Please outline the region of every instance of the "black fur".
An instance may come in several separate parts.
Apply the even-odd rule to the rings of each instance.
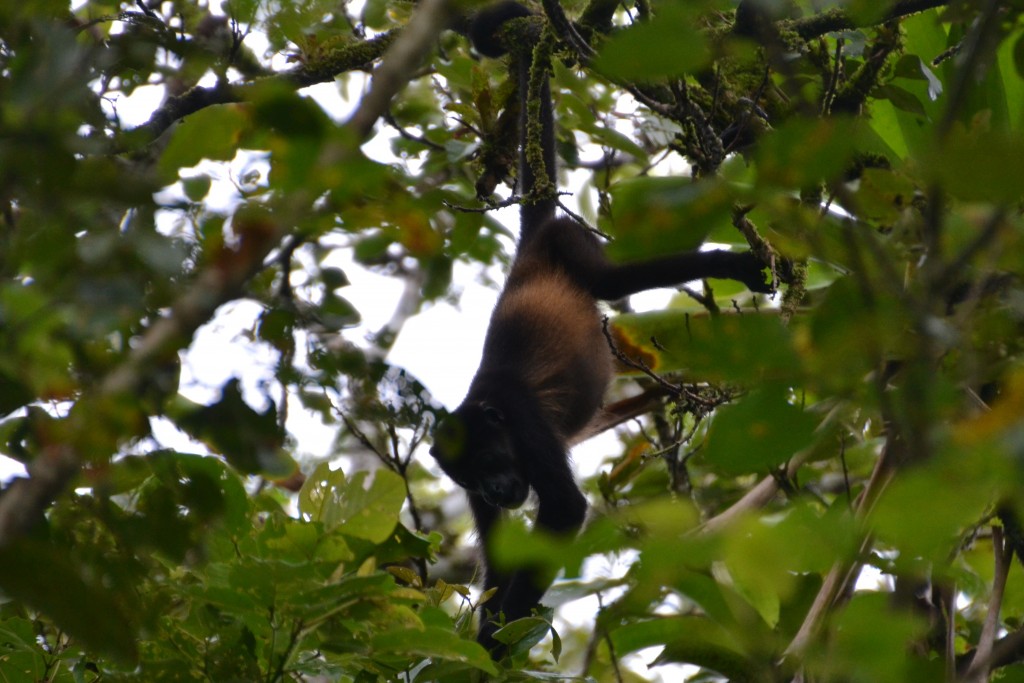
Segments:
[[[493,567],[488,542],[502,509],[519,508],[532,488],[538,499],[537,527],[552,533],[575,534],[584,522],[587,502],[573,479],[566,446],[598,412],[612,372],[612,357],[604,338],[597,299],[612,300],[648,289],[709,277],[737,279],[756,291],[769,292],[762,265],[752,254],[718,251],[681,253],[635,264],[617,265],[608,261],[596,236],[569,219],[555,218],[555,197],[531,197],[536,180],[521,151],[521,195],[535,200],[521,204],[521,231],[515,259],[490,323],[479,368],[461,405],[439,425],[431,452],[445,472],[467,491],[484,553],[485,587],[498,589],[485,606],[478,640],[498,656],[502,650],[492,638],[499,612],[507,622],[529,615],[551,581],[534,569],[501,574]],[[505,21],[531,16],[528,10],[514,2],[503,2],[479,13],[469,32],[479,53],[496,57],[508,51],[496,38]],[[555,184],[554,125],[550,94],[546,77],[539,94],[542,143],[547,176]],[[524,149],[530,52],[512,51],[521,100],[520,145]]]

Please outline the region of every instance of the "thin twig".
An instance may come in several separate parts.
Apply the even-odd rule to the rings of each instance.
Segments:
[[[569,209],[559,200],[556,205],[575,222],[586,230],[599,237],[607,241],[612,241],[613,238],[596,227],[591,225],[581,216]]]
[[[594,56],[595,52],[587,42],[579,33],[564,13],[560,3],[555,0],[542,0],[542,4],[549,21],[555,31],[559,35],[573,48],[581,62],[585,64]]]
[[[521,203],[522,197],[518,195],[514,195],[500,202],[489,203],[483,207],[468,207],[455,204],[447,200],[442,200],[442,205],[454,211],[465,213],[485,213]]]
[[[611,662],[615,676],[617,683],[623,683],[623,678],[614,646],[607,628],[601,628],[603,639],[605,640],[609,653],[609,658]],[[599,610],[603,611],[604,609],[602,594],[598,591],[597,595]]]
[[[405,139],[438,151],[445,151],[445,147],[422,136],[412,133],[402,126],[394,117],[392,112],[389,110],[383,114],[384,121],[398,132],[401,137]]]
[[[1002,528],[997,525],[992,525],[992,541],[995,563],[992,590],[986,615],[973,660],[963,679],[966,683],[984,683],[988,678],[991,667],[995,641],[999,631],[1001,607],[1013,553],[1012,546],[1004,541]]]
[[[628,367],[635,369],[646,375],[667,391],[672,395],[678,397],[684,393],[683,387],[669,382],[659,375],[651,370],[643,360],[631,358],[625,355],[616,345],[610,331],[610,320],[608,316],[602,317],[602,330],[611,351],[616,358]]]
[[[838,562],[832,567],[796,635],[784,652],[784,657],[796,659],[800,657],[817,634],[827,614],[859,571],[860,559],[853,562]],[[861,520],[869,514],[896,472],[896,465],[903,460],[902,442],[897,442],[892,436],[887,446],[877,461],[872,475],[858,500],[855,516]],[[872,541],[869,534],[862,540],[857,557],[861,558],[870,546]]]
[[[830,113],[831,105],[835,98],[842,69],[842,58],[845,40],[841,35],[836,41],[836,47],[834,57],[834,65],[828,85],[822,98],[821,111],[821,116],[826,116]]]

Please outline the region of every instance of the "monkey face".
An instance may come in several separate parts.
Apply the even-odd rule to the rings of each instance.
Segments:
[[[491,404],[476,403],[462,405],[438,424],[430,452],[447,475],[458,485],[468,491],[478,493],[488,504],[509,509],[517,508],[525,502],[529,492],[528,480],[515,455],[513,442],[505,416],[501,410]]]

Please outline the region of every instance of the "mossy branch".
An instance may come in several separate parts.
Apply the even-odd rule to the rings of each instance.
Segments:
[[[254,89],[276,81],[296,90],[311,85],[330,81],[340,74],[350,71],[366,69],[382,56],[400,34],[400,29],[394,29],[371,39],[339,48],[313,65],[305,65],[294,70],[239,84],[220,83],[209,87],[196,86],[177,97],[169,97],[163,105],[153,113],[147,122],[127,132],[115,141],[111,153],[132,153],[143,149],[165,132],[176,122],[205,108],[213,105],[247,101]]]
[[[947,0],[899,0],[893,4],[890,10],[867,21],[859,20],[846,11],[840,9],[830,10],[817,15],[796,20],[779,22],[781,28],[795,33],[805,40],[809,40],[831,32],[855,29],[881,24],[949,4]]]
[[[541,98],[545,96],[543,91],[550,69],[554,38],[550,31],[545,30],[534,50],[530,69],[526,103],[526,128],[525,157],[534,177],[534,186],[529,195],[522,198],[525,203],[539,203],[555,200],[557,193],[557,189],[552,182],[545,162],[543,125],[541,121]]]

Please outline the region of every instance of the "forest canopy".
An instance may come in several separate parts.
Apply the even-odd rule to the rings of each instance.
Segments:
[[[578,0],[529,2],[543,39],[527,46],[552,73],[562,212],[605,236],[611,258],[628,261],[708,245],[753,252],[768,265],[777,293],[756,295],[729,281],[689,282],[656,311],[634,311],[626,300],[608,307],[608,343],[620,366],[580,478],[591,508],[586,527],[574,541],[530,532],[530,506],[495,534],[494,555],[509,568],[530,564],[560,575],[540,611],[497,632],[509,653],[497,662],[475,641],[476,554],[464,497],[426,454],[442,408],[434,386],[390,355],[410,320],[458,302],[473,280],[488,283],[509,261],[515,237],[497,210],[517,206],[517,99],[507,60],[482,58],[465,37],[470,16],[486,3],[465,0],[36,2],[0,4],[0,455],[25,468],[0,487],[0,680],[266,681],[691,680],[845,682],[1024,681],[1024,243],[1024,4],[1019,0]],[[220,334],[269,360],[250,376],[227,377],[203,395],[189,366],[201,334]],[[356,275],[368,272],[396,281],[401,294],[387,323],[363,336]],[[311,421],[333,434],[327,455],[310,456],[302,444]],[[325,92],[346,103],[345,115],[323,103]],[[451,357],[472,353],[452,332]]]

